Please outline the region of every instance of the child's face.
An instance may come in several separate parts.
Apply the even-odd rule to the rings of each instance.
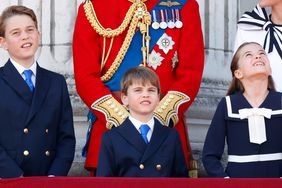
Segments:
[[[263,78],[268,78],[269,75],[271,75],[271,70],[269,61],[266,54],[264,50],[260,45],[256,44],[250,44],[243,47],[239,55],[238,66],[239,67],[234,73],[234,74],[239,80],[256,78],[260,78],[265,77]]]
[[[140,119],[139,117],[148,117],[152,116],[154,111],[160,100],[158,90],[157,88],[149,83],[145,84],[147,85],[142,85],[142,83],[140,82],[133,82],[133,84],[129,86],[127,91],[127,95],[122,94],[121,97],[122,101],[124,105],[128,106],[131,115],[135,118]]]
[[[40,35],[33,21],[29,16],[25,15],[16,15],[7,19],[5,22],[6,27],[5,28],[5,37],[0,37],[0,43],[3,48],[7,50],[12,59],[13,59],[17,62],[23,65],[23,66],[27,64],[33,63],[34,59],[34,56],[39,45],[39,39]]]

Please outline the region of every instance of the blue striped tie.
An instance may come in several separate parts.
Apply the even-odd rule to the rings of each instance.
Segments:
[[[147,134],[150,129],[150,127],[146,124],[142,124],[140,127],[140,131],[143,138],[146,144],[148,144]]]
[[[22,73],[25,75],[25,81],[27,84],[31,92],[33,92],[34,88],[34,86],[32,82],[31,77],[33,73],[31,70],[26,70]]]

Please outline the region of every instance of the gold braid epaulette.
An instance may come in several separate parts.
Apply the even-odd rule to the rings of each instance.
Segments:
[[[85,14],[91,25],[96,32],[104,37],[111,38],[115,37],[119,35],[130,25],[128,30],[124,41],[114,61],[110,67],[103,76],[100,77],[101,81],[106,82],[110,80],[117,70],[121,64],[128,49],[131,43],[133,37],[135,33],[137,26],[141,25],[143,24],[137,24],[140,23],[140,15],[137,14],[140,7],[144,11],[144,15],[142,15],[143,22],[147,25],[151,23],[151,18],[146,6],[142,1],[137,3],[133,3],[129,9],[122,23],[118,28],[113,30],[109,28],[105,29],[99,22],[92,4],[90,0],[86,0],[84,4],[84,8]]]

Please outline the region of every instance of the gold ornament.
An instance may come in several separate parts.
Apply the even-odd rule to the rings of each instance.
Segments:
[[[178,121],[178,109],[180,105],[186,102],[190,101],[190,97],[185,94],[181,92],[175,91],[169,91],[160,102],[156,108],[155,112],[154,110],[154,115],[163,125],[168,126],[169,126],[170,120],[172,120],[174,126]]]
[[[103,51],[101,63],[101,72],[104,67],[109,56],[113,42],[113,38],[119,35],[125,31],[128,26],[129,26],[125,39],[114,61],[110,67],[107,71],[101,78],[102,81],[105,82],[109,81],[115,73],[119,67],[128,49],[134,35],[137,27],[139,27],[140,31],[143,36],[143,41],[141,49],[142,49],[143,63],[145,65],[148,57],[149,51],[149,44],[150,40],[149,31],[149,26],[151,23],[151,16],[147,9],[146,5],[143,3],[147,0],[136,0],[134,1],[128,0],[133,3],[127,12],[125,17],[123,21],[119,27],[115,29],[105,28],[102,26],[97,17],[93,6],[90,0],[86,0],[84,4],[84,8],[85,14],[88,20],[95,31],[100,35],[104,37],[103,47]],[[110,38],[111,40],[110,46],[106,55],[105,54],[106,38]]]

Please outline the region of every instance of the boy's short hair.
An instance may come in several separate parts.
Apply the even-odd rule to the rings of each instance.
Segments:
[[[128,70],[123,76],[120,83],[121,87],[121,93],[127,95],[127,92],[130,85],[137,82],[142,83],[140,84],[145,85],[149,83],[157,88],[159,94],[160,92],[160,82],[158,77],[156,73],[150,69],[142,66],[137,66],[139,67],[135,67]]]
[[[18,15],[26,15],[30,17],[34,22],[36,28],[38,29],[38,24],[36,16],[33,10],[24,6],[18,5],[14,5],[6,8],[2,13],[0,17],[0,37],[5,37],[5,33],[6,25],[5,23],[7,19],[13,16]]]

